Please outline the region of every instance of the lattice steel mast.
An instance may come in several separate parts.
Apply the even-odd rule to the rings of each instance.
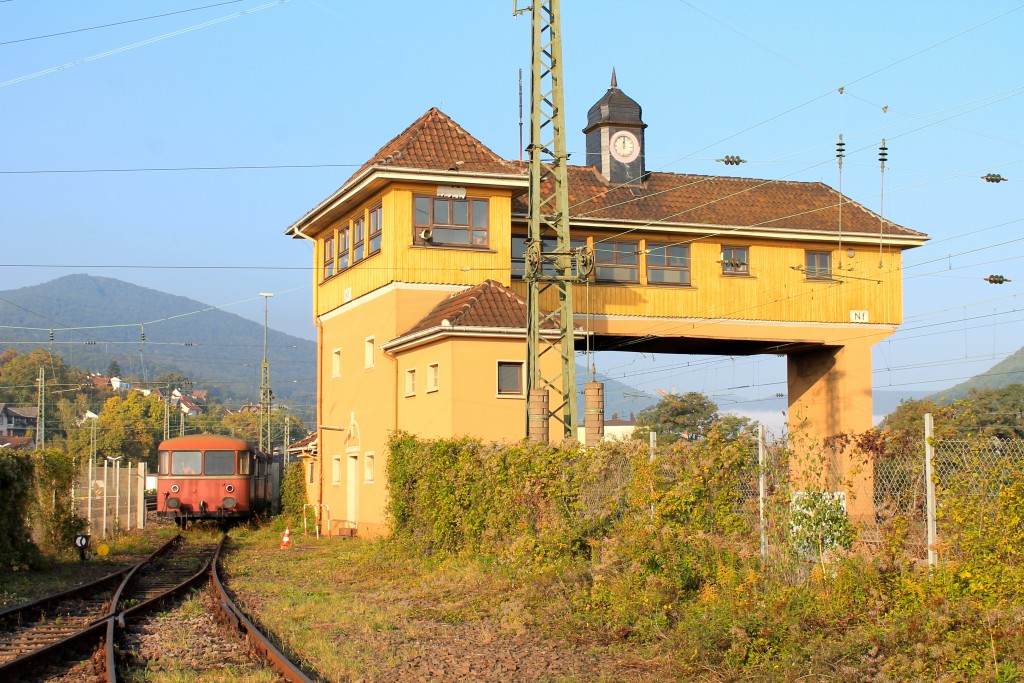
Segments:
[[[529,167],[529,232],[526,247],[525,281],[528,285],[527,361],[526,384],[528,400],[527,428],[531,441],[548,441],[548,417],[555,417],[563,425],[563,438],[577,438],[577,408],[574,351],[573,283],[587,276],[593,265],[592,254],[586,249],[572,250],[570,238],[567,163],[559,0],[534,0],[532,7],[532,38]],[[545,376],[541,367],[541,358],[550,353],[560,355],[560,369]],[[553,288],[557,293],[557,306],[549,314],[543,314],[540,304],[545,292]],[[546,326],[551,332],[556,324],[558,337],[541,335]],[[558,404],[546,408],[550,394]],[[514,3],[515,14],[527,11],[518,9]]]

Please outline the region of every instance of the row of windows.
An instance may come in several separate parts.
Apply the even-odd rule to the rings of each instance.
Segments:
[[[247,475],[250,471],[251,454],[247,451],[224,451],[210,450],[206,451],[158,451],[158,475],[188,476],[195,475],[220,476],[239,474]]]
[[[496,394],[503,396],[522,396],[524,392],[524,363],[520,361],[498,361],[496,369]],[[440,375],[438,363],[427,364],[426,375],[425,393],[437,392],[440,387]],[[411,397],[417,394],[419,387],[419,375],[416,368],[406,369],[405,378],[405,397]]]
[[[600,282],[640,283],[640,242],[635,240],[607,240],[594,242],[594,280]],[[646,248],[647,282],[651,284],[686,286],[691,285],[691,262],[689,245],[647,243]],[[722,246],[720,262],[723,276],[750,276],[750,248],[746,246]],[[831,279],[831,252],[808,250],[805,254],[805,273],[808,279]],[[521,279],[525,276],[526,236],[512,236],[512,278]],[[586,246],[586,239],[574,237],[571,241],[571,249],[575,250]],[[543,275],[555,274],[554,264],[546,262],[540,268]],[[555,242],[546,238],[543,245],[544,253],[555,250]]]
[[[375,361],[375,340],[373,336],[365,338],[363,347],[364,351],[364,369],[373,369]],[[339,348],[333,348],[331,356],[331,372],[333,378],[340,378],[342,373],[342,350]]]
[[[415,195],[413,199],[413,245],[489,249],[489,201],[484,198],[456,198]],[[378,205],[367,212],[350,220],[348,226],[337,230],[324,240],[324,280],[379,252],[382,238],[382,207]],[[594,279],[598,282],[640,283],[640,240],[599,240],[594,243]],[[647,242],[644,251],[646,258],[646,281],[651,284],[685,286],[691,285],[690,245]],[[750,276],[750,246],[723,245],[721,252],[721,274],[728,276]],[[831,279],[831,252],[807,250],[805,262],[805,274],[810,279]],[[525,275],[525,236],[512,236],[512,277],[520,279]],[[586,246],[586,239],[576,237],[570,241],[573,250]],[[554,263],[544,262],[541,274],[552,275],[555,271]],[[543,252],[554,251],[554,240],[544,239]]]
[[[366,452],[363,457],[363,484],[373,484],[375,477],[375,456],[374,452]],[[342,455],[334,455],[332,458],[331,481],[333,485],[342,485]],[[358,470],[358,453],[348,455],[350,466],[350,474]],[[315,463],[310,461],[309,468],[309,484],[315,483]]]
[[[378,205],[362,215],[350,219],[347,226],[338,229],[325,239],[323,257],[323,278],[327,279],[361,261],[380,252],[382,239],[382,207]]]

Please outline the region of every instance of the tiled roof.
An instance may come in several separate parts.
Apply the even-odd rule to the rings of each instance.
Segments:
[[[386,144],[351,177],[356,178],[372,166],[386,166],[427,170],[497,173],[519,173],[518,164],[506,161],[492,151],[439,109],[434,106],[402,132]]]
[[[4,403],[0,403],[0,412],[5,412],[11,416],[15,416],[27,419],[36,419],[38,415],[38,408],[34,406],[16,406]]]
[[[569,199],[571,220],[608,219],[653,224],[674,223],[835,233],[839,232],[839,193],[823,183],[787,181],[650,172],[645,183],[626,186],[609,184],[593,167],[569,166]],[[879,235],[880,216],[848,198],[843,203],[842,232]],[[881,223],[882,233],[889,236],[925,236],[886,220]],[[524,193],[513,202],[513,214],[526,215],[528,199]]]
[[[313,432],[300,440],[291,443],[288,447],[289,450],[302,449],[307,447],[316,442],[317,438],[317,432]]]
[[[1,436],[0,437],[0,448],[25,448],[31,446],[34,442],[34,437]]]
[[[509,288],[494,280],[489,279],[476,286],[450,296],[439,303],[422,319],[400,337],[404,337],[438,327],[479,327],[517,329],[527,329],[527,308],[526,301]],[[542,326],[546,329],[557,329],[553,322],[549,321]]]

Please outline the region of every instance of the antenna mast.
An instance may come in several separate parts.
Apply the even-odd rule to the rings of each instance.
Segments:
[[[574,341],[573,283],[585,278],[594,263],[590,253],[585,251],[572,252],[570,237],[566,140],[565,136],[560,4],[559,0],[534,0],[530,9],[532,14],[531,85],[529,163],[529,231],[526,247],[525,280],[528,284],[527,357],[526,375],[527,403],[527,432],[531,442],[549,441],[549,419],[553,417],[561,423],[565,440],[577,437],[577,408]],[[554,290],[558,303],[549,314],[542,313],[541,302],[548,290]],[[541,360],[549,352],[560,356],[558,368],[542,371]],[[543,336],[540,330],[557,328],[558,335]],[[514,14],[526,12],[514,4]],[[550,396],[558,405],[548,405]]]

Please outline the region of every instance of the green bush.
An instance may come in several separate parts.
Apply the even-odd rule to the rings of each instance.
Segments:
[[[32,540],[28,521],[33,495],[33,465],[30,455],[12,451],[0,451],[0,568],[10,570],[24,569],[37,564],[40,558],[38,549]]]
[[[301,524],[304,512],[307,517],[306,522],[311,525],[315,524],[315,515],[311,509],[305,509],[304,505],[308,502],[305,475],[306,470],[301,461],[288,464],[281,485],[281,515],[285,524]]]
[[[74,542],[76,536],[84,532],[87,527],[87,520],[78,515],[72,494],[72,490],[77,471],[74,457],[59,450],[49,449],[32,454],[35,490],[33,510],[41,544],[44,549],[57,555],[70,553],[75,549]]]

